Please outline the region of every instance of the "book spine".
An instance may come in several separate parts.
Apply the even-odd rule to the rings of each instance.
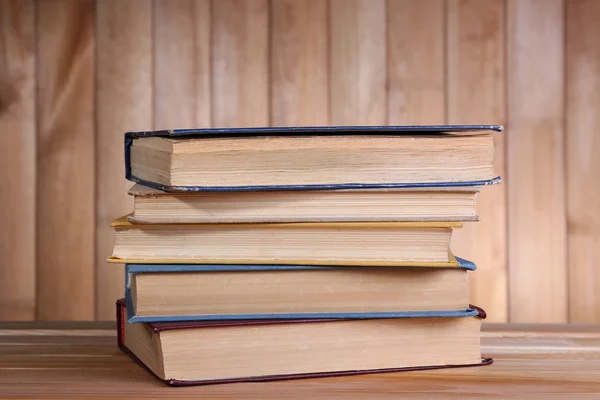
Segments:
[[[132,135],[128,134],[124,134],[124,153],[125,173],[125,177],[126,179],[131,181],[135,181],[132,176],[131,171],[131,161],[130,152],[133,139]]]
[[[117,331],[117,342],[119,347],[124,346],[124,341],[125,337],[124,333],[125,327],[125,307],[121,300],[116,302],[116,309]]]

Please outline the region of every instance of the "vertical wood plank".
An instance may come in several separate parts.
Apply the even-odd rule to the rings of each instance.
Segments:
[[[266,0],[219,0],[212,3],[212,87],[213,125],[217,127],[245,127],[270,125],[269,91],[269,8]]]
[[[373,125],[386,124],[387,116],[386,73],[386,4],[384,0],[332,0],[330,6],[330,101],[331,123],[335,125]]]
[[[195,67],[194,81],[196,93],[195,112],[195,127],[212,127],[211,68],[211,9],[211,5],[210,0],[195,0],[194,16],[195,20],[195,50],[194,69]]]
[[[505,124],[504,23],[504,0],[479,1],[475,0],[449,0],[447,12],[447,88],[448,123],[453,124]],[[478,271],[470,275],[471,302],[486,309],[489,322],[506,322],[508,309],[507,291],[506,204],[506,183],[483,188],[477,197],[477,210],[480,222],[466,224],[454,233],[452,247],[454,253],[477,263]],[[495,153],[494,169],[497,176],[505,177],[505,133],[494,133]]]
[[[211,126],[210,69],[210,0],[155,0],[154,5],[154,89],[154,113],[155,129],[169,129],[207,127]]]
[[[446,116],[445,101],[444,40],[445,34],[444,30],[445,4],[443,0],[387,0],[387,35],[388,57],[387,63],[388,77],[388,123],[397,125],[444,124]]]
[[[328,3],[321,0],[272,0],[271,5],[271,19],[272,27],[270,35],[271,45],[271,104],[272,116],[271,123],[276,126],[327,125],[329,116],[328,85]]]
[[[34,4],[32,0],[0,0],[0,180],[3,185],[0,196],[0,252],[2,258],[0,268],[0,320],[33,320],[35,316],[35,135],[35,75]]]
[[[566,137],[567,155],[568,250],[569,282],[569,310],[570,322],[583,323],[600,323],[600,232],[600,138],[597,131],[600,124],[600,24],[600,2],[591,0],[572,0],[567,2],[567,106],[567,133]]]
[[[507,70],[508,107],[507,140],[507,167],[509,262],[509,318],[511,322],[567,322],[566,216],[563,150],[564,96],[563,61],[564,5],[562,0],[509,0],[507,6],[508,29]]]
[[[94,320],[94,84],[94,1],[78,1],[58,0],[39,2],[36,9],[38,102],[37,107],[38,136],[37,169],[38,178],[37,193],[37,296],[38,320]]]
[[[152,130],[152,3],[145,0],[98,0],[96,4],[97,47],[96,74],[96,218],[96,318],[100,320],[114,320],[114,301],[124,295],[124,274],[122,266],[106,263],[106,259],[112,252],[114,233],[109,224],[112,219],[131,212],[133,202],[126,192],[133,184],[124,178],[123,137],[125,131]]]

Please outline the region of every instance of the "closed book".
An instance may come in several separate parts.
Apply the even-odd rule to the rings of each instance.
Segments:
[[[460,222],[433,221],[429,222],[352,222],[296,223],[210,224],[132,224],[125,216],[114,221],[115,239],[113,255],[107,260],[120,263],[195,264],[257,264],[320,265],[423,266],[450,266],[458,264],[450,257],[450,242],[453,229],[463,226]]]
[[[492,363],[492,359],[480,357],[480,324],[485,315],[483,310],[472,307],[476,312],[474,316],[448,316],[378,319],[346,319],[250,320],[154,323],[128,324],[124,300],[117,301],[118,346],[125,352],[159,379],[170,385],[181,386],[213,384],[235,382],[253,382],[431,369],[480,366]]]
[[[125,289],[129,322],[260,319],[333,318],[392,318],[410,315],[433,316],[441,311],[453,312],[457,315],[468,315],[474,312],[469,307],[468,271],[476,269],[473,263],[457,257],[459,267],[368,267],[328,266],[262,265],[195,265],[127,264]]]
[[[127,219],[133,223],[159,224],[164,223],[261,223],[284,222],[335,222],[400,221],[477,221],[476,199],[481,186],[455,187],[441,186],[374,189],[316,190],[237,191],[191,192],[168,192],[136,184],[127,193],[133,197],[133,212]]]
[[[494,176],[493,169],[494,147],[492,133],[503,129],[497,125],[448,125],[444,126],[363,126],[190,129],[131,132],[125,133],[125,156],[126,178],[143,185],[167,191],[234,191],[386,188],[442,186],[478,186],[493,183]]]

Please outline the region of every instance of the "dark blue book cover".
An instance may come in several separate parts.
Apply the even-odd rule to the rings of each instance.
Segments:
[[[187,192],[202,191],[246,191],[269,190],[321,190],[402,188],[479,186],[495,184],[501,181],[499,177],[491,179],[463,181],[373,183],[369,182],[360,182],[305,184],[247,185],[223,186],[172,186],[141,178],[132,173],[131,160],[131,149],[134,139],[154,137],[186,139],[250,137],[267,136],[271,137],[342,136],[371,136],[442,135],[446,136],[478,134],[486,131],[491,132],[499,132],[503,130],[502,125],[424,125],[422,126],[338,126],[316,127],[275,127],[241,128],[185,129],[127,132],[124,137],[125,157],[125,175],[128,180],[153,188],[169,192],[183,191]]]

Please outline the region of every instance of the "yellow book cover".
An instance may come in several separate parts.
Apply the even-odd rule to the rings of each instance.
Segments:
[[[155,230],[160,227],[181,227],[187,229],[194,226],[199,227],[221,229],[226,228],[264,231],[264,229],[276,231],[280,229],[298,228],[299,229],[308,228],[313,230],[338,228],[343,229],[353,228],[362,229],[394,228],[423,230],[424,229],[453,229],[462,227],[462,222],[446,221],[382,222],[328,222],[310,223],[306,222],[296,223],[241,223],[229,224],[207,223],[181,224],[136,224],[128,221],[128,214],[112,221],[111,225],[116,231],[129,230]],[[257,265],[261,264],[282,265],[322,265],[371,266],[427,267],[459,267],[459,263],[451,252],[448,255],[448,261],[432,262],[415,261],[397,262],[355,260],[351,261],[346,260],[298,259],[289,260],[281,259],[266,260],[262,259],[217,259],[211,258],[177,259],[167,258],[163,259],[157,258],[148,259],[142,258],[123,258],[115,256],[108,257],[107,261],[113,263],[148,264],[240,264]]]
[[[188,226],[192,225],[197,226],[219,226],[226,225],[230,227],[241,227],[258,226],[275,228],[280,227],[289,227],[294,226],[299,227],[304,226],[308,226],[316,228],[321,227],[371,227],[375,228],[386,227],[411,228],[458,228],[462,227],[462,222],[456,221],[410,221],[388,222],[297,222],[275,223],[230,223],[226,224],[218,223],[203,223],[183,224],[171,223],[149,224],[138,224],[128,221],[128,217],[132,214],[128,214],[112,221],[110,226],[116,229],[120,228],[125,229],[129,228],[136,229],[148,228],[154,226]]]

